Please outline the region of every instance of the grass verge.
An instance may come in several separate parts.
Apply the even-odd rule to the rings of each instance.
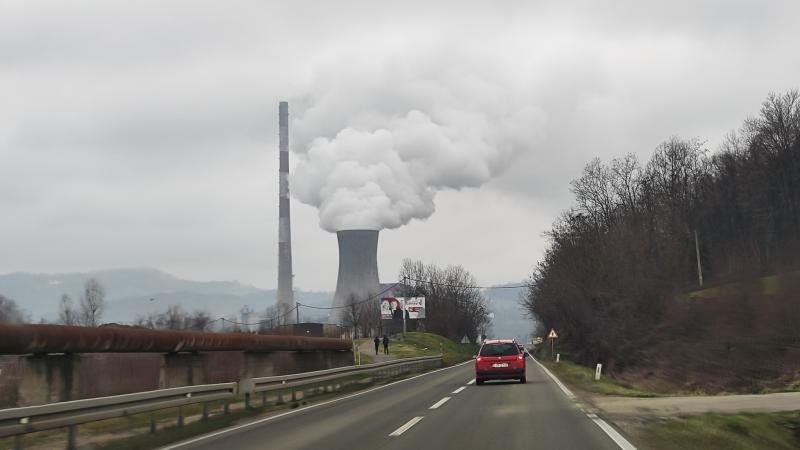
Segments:
[[[648,448],[659,449],[713,450],[796,449],[800,448],[800,411],[784,413],[761,413],[725,415],[721,414],[710,414],[649,421],[637,426],[638,440]]]
[[[627,386],[619,382],[608,376],[602,376],[599,381],[594,381],[594,370],[572,362],[563,359],[558,363],[544,359],[539,359],[543,364],[564,382],[571,386],[575,387],[579,390],[595,394],[619,396],[632,397],[659,397],[664,395],[640,389],[631,386]]]
[[[433,333],[415,332],[409,332],[406,336],[405,341],[401,341],[402,335],[394,335],[390,345],[390,353],[400,358],[405,358],[425,356],[434,356],[442,353],[444,364],[448,366],[471,359],[478,351],[478,346],[473,344],[465,344],[457,343],[447,338]]]

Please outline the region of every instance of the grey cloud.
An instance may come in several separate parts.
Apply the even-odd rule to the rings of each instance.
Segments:
[[[0,222],[0,270],[66,271],[125,266],[154,265],[191,278],[234,278],[263,287],[274,286],[277,198],[276,104],[288,98],[294,121],[292,143],[296,157],[305,153],[316,136],[331,139],[348,124],[371,130],[395,117],[436,105],[456,105],[467,110],[488,103],[452,87],[485,76],[512,94],[508,114],[523,105],[542,111],[538,134],[483,188],[437,192],[435,215],[382,235],[381,276],[391,278],[398,259],[410,255],[442,263],[461,263],[485,282],[506,281],[530,270],[542,247],[541,233],[569,200],[568,182],[592,156],[607,158],[633,151],[644,157],[662,140],[675,133],[708,140],[710,147],[756,109],[768,91],[796,87],[800,63],[792,57],[800,45],[800,32],[793,23],[800,14],[800,3],[793,0],[770,2],[751,1],[601,2],[585,0],[577,2],[341,2],[180,1],[176,2],[47,1],[3,2],[0,9],[0,202],[7,220]],[[335,281],[336,250],[329,234],[319,229],[314,209],[297,202],[293,204],[297,282],[307,288],[330,289]]]

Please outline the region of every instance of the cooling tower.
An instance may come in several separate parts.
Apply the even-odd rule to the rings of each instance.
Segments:
[[[282,314],[292,309],[295,305],[293,294],[291,236],[289,192],[288,178],[289,172],[288,131],[288,102],[279,102],[279,190],[278,267],[277,310]],[[285,316],[286,322],[293,321],[294,315]]]
[[[379,279],[377,265],[377,249],[379,230],[345,230],[337,232],[339,255],[339,266],[337,284],[333,302],[335,309],[331,310],[329,319],[331,323],[340,324],[344,322],[347,317],[347,308],[342,308],[354,301],[363,301],[379,293]]]

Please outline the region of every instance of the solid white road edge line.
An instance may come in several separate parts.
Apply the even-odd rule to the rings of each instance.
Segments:
[[[582,410],[587,417],[591,419],[597,426],[623,450],[638,450],[630,442],[606,422],[595,414]],[[576,401],[576,398],[572,392],[553,374],[543,365],[531,355],[531,357],[545,372],[572,401]]]
[[[473,385],[471,384],[475,383],[476,380],[475,379],[471,379],[468,383],[467,381],[467,385]]]
[[[418,416],[413,418],[403,425],[388,435],[391,436],[399,436],[412,427],[417,423],[423,419],[423,416]]]
[[[451,399],[451,397],[445,397],[443,398],[431,406],[430,405],[429,409],[434,410],[438,408]]]
[[[299,408],[244,424],[228,428],[215,432],[210,433],[188,440],[163,447],[159,450],[170,450],[180,448],[203,440],[246,428],[280,418],[341,401],[360,396],[398,384],[409,381],[438,372],[462,366],[473,361],[469,360],[452,366],[438,369],[376,387],[320,403]]]
[[[637,450],[635,446],[634,446],[611,426],[606,422],[600,418],[596,416],[590,419],[601,428],[622,450]]]
[[[457,394],[466,389],[466,386],[462,386],[452,392],[452,394]]]
[[[551,378],[570,400],[575,400],[576,398],[574,394],[553,374],[543,365],[539,361],[534,358],[534,360],[538,366],[544,370],[547,375]]]

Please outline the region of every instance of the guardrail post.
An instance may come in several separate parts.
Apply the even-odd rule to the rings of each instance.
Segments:
[[[181,429],[184,425],[184,418],[182,406],[179,406],[178,409],[177,426]]]
[[[245,393],[245,409],[251,409],[251,404],[250,400],[251,398],[251,394],[248,392],[249,393]]]
[[[76,425],[71,425],[67,427],[67,450],[74,450],[77,448],[76,443]]]
[[[291,401],[293,401],[293,402],[297,400],[296,396],[296,392],[294,388],[292,388],[291,391]]]
[[[156,422],[155,418],[154,413],[150,413],[149,418],[149,426],[150,430],[149,430],[151,434],[155,434],[157,430],[156,429]]]
[[[203,421],[207,421],[208,419],[208,404],[207,402],[203,402],[202,407],[202,419]]]
[[[22,450],[23,448],[23,439],[24,435],[15,435],[14,438],[14,450]]]
[[[230,411],[230,401],[225,399],[223,411],[225,415],[228,415]]]
[[[261,394],[261,402],[262,408],[267,406],[267,395],[266,391],[262,391]]]

